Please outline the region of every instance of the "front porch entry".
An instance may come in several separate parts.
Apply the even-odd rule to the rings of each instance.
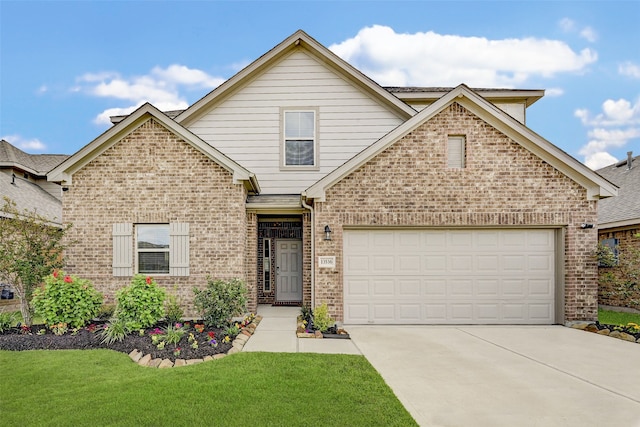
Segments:
[[[301,215],[289,216],[279,216],[261,215],[258,219],[258,304],[287,305],[300,305],[303,300],[303,258],[302,219]]]

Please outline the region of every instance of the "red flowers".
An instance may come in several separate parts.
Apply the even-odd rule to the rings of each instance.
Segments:
[[[73,282],[72,278],[68,275],[67,274],[64,278],[64,282],[67,283],[71,283]]]
[[[59,274],[57,270],[54,270],[53,275],[53,277],[57,279]]]
[[[214,339],[215,337],[215,333],[213,331],[209,331],[208,334],[209,338]]]
[[[146,278],[146,282],[147,284],[151,284],[152,280],[150,276],[147,276]]]

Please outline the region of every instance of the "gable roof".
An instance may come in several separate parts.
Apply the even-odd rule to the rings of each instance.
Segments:
[[[178,115],[175,120],[184,126],[188,126],[208,111],[210,107],[233,92],[245,82],[250,81],[263,72],[273,64],[293,50],[303,48],[307,52],[379,101],[387,106],[405,119],[416,114],[416,110],[399,99],[315,40],[303,31],[299,30],[293,34],[202,98]]]
[[[153,118],[176,135],[214,161],[232,174],[234,183],[243,182],[248,191],[258,193],[260,189],[255,175],[229,158],[188,130],[180,125],[149,103],[145,103],[119,123],[109,129],[55,168],[47,176],[47,180],[72,185],[72,175],[149,119]]]
[[[70,156],[67,155],[45,154],[30,154],[25,152],[14,146],[6,140],[0,140],[0,167],[14,167],[38,176],[43,176],[56,166]]]
[[[531,152],[587,189],[587,199],[592,200],[617,195],[617,187],[590,169],[489,102],[465,85],[461,84],[408,120],[307,189],[303,195],[320,201],[324,200],[326,190],[335,184],[418,127],[455,102],[461,105]]]
[[[598,170],[597,172],[620,187],[618,197],[606,199],[601,201],[598,206],[598,223],[600,229],[617,227],[631,225],[640,225],[640,155],[632,158],[631,169],[628,168],[626,158],[625,160]]]

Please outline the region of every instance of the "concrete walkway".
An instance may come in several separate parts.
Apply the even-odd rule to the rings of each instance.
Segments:
[[[335,354],[350,354],[361,355],[360,351],[356,347],[353,341],[345,339],[326,339],[296,338],[297,317],[300,313],[300,307],[273,307],[269,305],[259,305],[256,313],[263,318],[255,332],[244,347],[242,351],[260,352],[320,353]]]

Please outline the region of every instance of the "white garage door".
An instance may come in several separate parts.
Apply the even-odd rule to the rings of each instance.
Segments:
[[[345,324],[552,324],[554,320],[554,231],[545,229],[463,230],[344,230],[344,302]]]

